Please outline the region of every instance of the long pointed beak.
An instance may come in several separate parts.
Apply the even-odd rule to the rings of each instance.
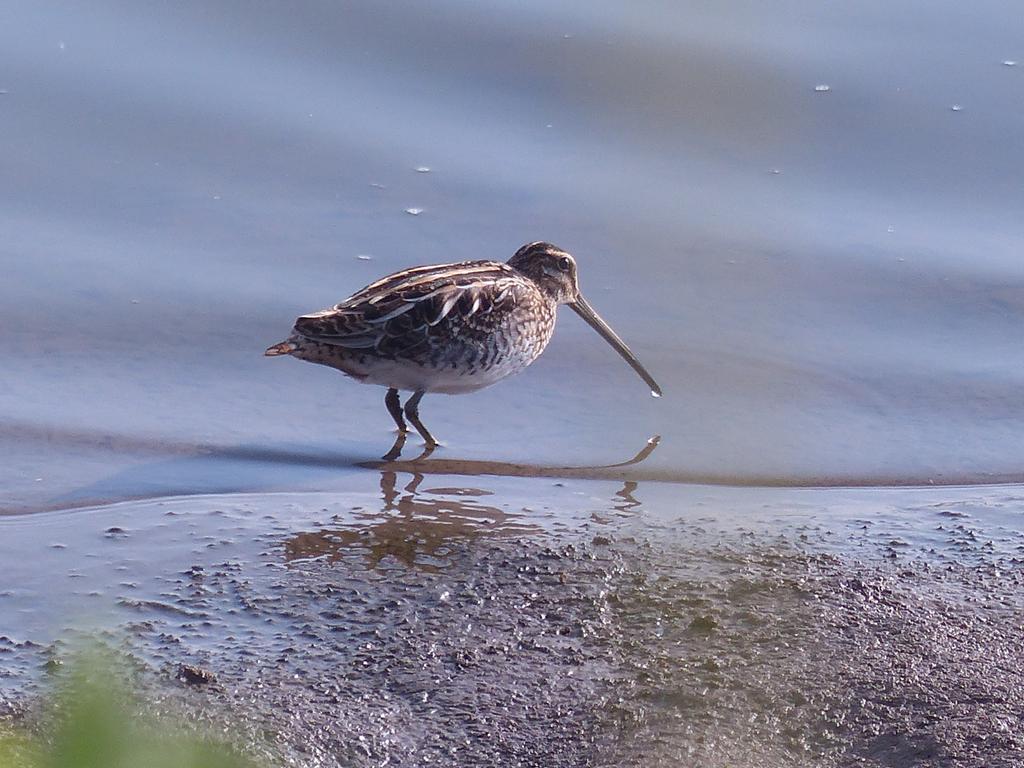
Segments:
[[[596,312],[581,295],[577,295],[576,301],[569,303],[569,307],[585,320],[595,331],[603,337],[649,386],[654,397],[662,397],[662,390],[652,377],[622,340]]]

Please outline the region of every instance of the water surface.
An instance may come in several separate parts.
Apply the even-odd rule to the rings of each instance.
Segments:
[[[285,336],[294,315],[333,303],[380,274],[412,264],[510,255],[523,241],[548,238],[578,254],[584,290],[662,382],[667,397],[654,402],[631,372],[576,317],[564,317],[551,348],[526,374],[469,397],[428,397],[423,410],[449,457],[560,465],[613,463],[657,433],[663,444],[644,466],[659,476],[830,482],[945,482],[1019,477],[1021,462],[1021,207],[1023,65],[1020,15],[1013,3],[828,6],[688,3],[520,5],[308,3],[298,10],[283,5],[94,3],[77,8],[17,1],[7,7],[0,37],[3,223],[0,350],[6,362],[0,397],[4,506],[11,511],[51,506],[100,482],[108,499],[148,493],[132,471],[168,454],[197,456],[214,445],[210,465],[171,484],[173,493],[251,487],[236,463],[216,462],[222,452],[271,450],[296,457],[259,473],[281,488],[316,485],[301,456],[336,456],[340,467],[378,456],[391,444],[381,391],[292,360],[264,360],[261,349]]]

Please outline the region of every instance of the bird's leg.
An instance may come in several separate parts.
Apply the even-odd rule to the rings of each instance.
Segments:
[[[381,458],[385,461],[395,461],[400,455],[405,443],[408,430],[404,420],[398,390],[394,388],[389,388],[385,397],[385,404],[390,414],[398,427],[398,434],[394,443],[390,450]]]
[[[427,429],[419,419],[418,408],[419,403],[424,394],[424,391],[416,391],[407,401],[405,407],[405,416],[408,420],[416,429],[423,438],[428,447],[432,447],[438,444]]]
[[[385,397],[385,403],[389,412],[396,424],[400,433],[407,433],[407,426],[403,418],[401,405],[398,390],[394,388],[389,388]]]

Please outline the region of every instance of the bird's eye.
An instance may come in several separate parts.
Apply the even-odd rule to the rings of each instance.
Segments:
[[[562,271],[567,272],[571,269],[571,260],[567,257],[561,257],[558,262],[559,269]]]

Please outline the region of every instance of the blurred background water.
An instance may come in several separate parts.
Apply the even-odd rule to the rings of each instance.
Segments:
[[[295,315],[332,304],[381,274],[413,264],[509,256],[524,241],[548,238],[578,255],[583,290],[663,384],[667,396],[655,402],[628,368],[576,317],[565,316],[547,353],[523,375],[471,396],[426,398],[424,418],[444,443],[443,458],[559,465],[604,464],[629,458],[653,434],[663,439],[636,477],[820,483],[959,482],[1019,478],[1024,450],[1024,353],[1019,342],[1024,296],[1024,185],[1024,19],[1015,3],[542,3],[269,2],[52,4],[11,0],[0,12],[0,269],[0,429],[2,506],[9,511],[162,493],[283,488],[307,489],[385,451],[392,440],[380,389],[358,386],[326,368],[261,357],[263,348],[285,336]]]

